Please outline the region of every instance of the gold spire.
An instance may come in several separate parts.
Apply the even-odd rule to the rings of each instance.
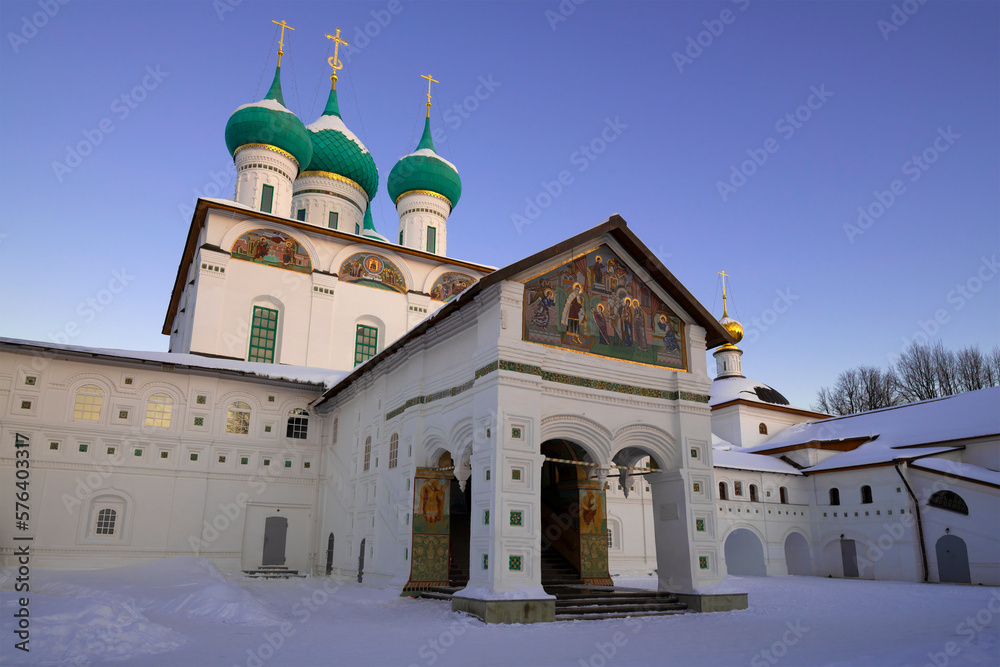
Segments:
[[[723,300],[724,308],[724,312],[723,317],[728,317],[727,306],[727,298],[725,285],[725,281],[726,277],[728,277],[724,270],[719,273],[722,277]]]
[[[294,31],[292,27],[287,25],[284,20],[280,22],[272,20],[272,23],[281,26],[281,36],[279,41],[278,60],[278,68],[281,64],[281,59],[283,55],[283,37],[285,28]]]
[[[337,71],[343,68],[344,66],[343,62],[338,60],[339,44],[349,45],[349,43],[340,38],[341,29],[338,27],[334,36],[329,33],[326,33],[326,37],[334,41],[335,45],[335,53],[333,57],[328,59],[328,62],[333,69],[331,76],[332,88],[336,89],[336,82],[338,78]]]
[[[429,119],[431,104],[431,86],[432,82],[437,83],[439,81],[432,78],[432,75],[419,75],[423,78],[428,79],[428,83],[427,104],[426,102],[427,110],[427,116]]]
[[[722,276],[723,294],[723,300],[724,312],[720,322],[737,344],[741,341],[744,334],[743,326],[736,320],[729,317],[727,307],[727,298],[725,282],[726,277],[729,277],[724,270],[718,273]],[[731,347],[736,347],[726,343],[722,348]]]

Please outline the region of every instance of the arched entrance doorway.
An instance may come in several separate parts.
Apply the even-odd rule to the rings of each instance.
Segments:
[[[784,549],[786,563],[789,575],[811,576],[813,572],[810,551],[808,543],[804,536],[800,533],[796,532],[791,532],[785,540]]]
[[[541,452],[546,458],[541,473],[541,583],[548,587],[577,583],[613,586],[608,570],[608,550],[606,504],[604,484],[598,477],[595,462],[582,446],[566,439],[552,439],[541,444]]]
[[[939,581],[943,583],[971,583],[971,578],[967,547],[963,539],[955,535],[948,534],[941,537],[936,544],[936,548],[939,577]]]
[[[763,547],[762,543],[755,533],[748,529],[740,528],[730,533],[725,542],[725,555],[728,574],[743,576],[767,576]]]

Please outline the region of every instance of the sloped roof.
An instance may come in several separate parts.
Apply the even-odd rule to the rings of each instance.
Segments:
[[[198,355],[150,351],[138,351],[57,344],[0,337],[0,350],[5,349],[15,353],[34,354],[47,357],[76,358],[124,364],[134,364],[218,372],[230,375],[249,376],[255,378],[328,387],[340,380],[347,373],[318,368],[254,362],[208,357]]]
[[[956,441],[1000,435],[1000,386],[987,389],[852,415],[806,422],[786,428],[762,444],[746,449],[748,453],[769,454],[803,445],[862,439],[865,443],[850,451],[843,452],[805,470],[811,472],[884,463],[951,451],[957,448]]]
[[[781,459],[766,455],[749,453],[737,447],[713,434],[712,438],[713,452],[713,467],[795,475],[803,475],[798,469]]]
[[[474,297],[485,289],[553,259],[566,252],[593,242],[607,234],[615,239],[634,261],[650,274],[653,281],[673,298],[706,332],[706,343],[708,349],[733,341],[729,334],[702,304],[693,296],[628,227],[624,219],[615,213],[607,221],[568,239],[487,275],[466,289],[455,298],[355,370],[342,381],[326,391],[316,405],[321,405],[348,387],[365,373],[403,349],[406,344],[449,316],[473,301]]]

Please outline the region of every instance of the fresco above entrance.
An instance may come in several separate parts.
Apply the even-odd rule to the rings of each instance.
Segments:
[[[364,253],[360,253],[351,256],[341,264],[338,274],[341,282],[357,283],[372,287],[396,291],[405,294],[407,290],[405,279],[397,266],[389,260],[379,255]]]
[[[651,289],[643,283],[609,246],[603,245],[526,282],[523,315],[523,340],[636,362],[684,370],[686,355],[685,329],[683,323]]]
[[[278,231],[263,229],[257,229],[243,234],[235,241],[231,249],[232,257],[270,266],[306,273],[312,273],[311,260],[307,252],[293,237]]]

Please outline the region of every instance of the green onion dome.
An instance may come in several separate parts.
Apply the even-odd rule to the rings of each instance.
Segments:
[[[345,125],[340,115],[336,89],[331,88],[326,107],[322,115],[313,123],[305,127],[311,135],[313,150],[312,160],[304,171],[318,171],[337,174],[357,183],[367,194],[370,201],[376,196],[378,185],[378,173],[374,160],[366,147]]]
[[[453,208],[458,204],[462,190],[461,180],[455,166],[437,154],[432,141],[429,118],[427,118],[421,140],[416,151],[400,159],[394,166],[389,175],[387,182],[388,192],[393,202],[397,201],[401,195],[409,191],[422,190],[433,192],[446,198]]]
[[[241,106],[231,115],[226,126],[225,135],[227,147],[233,157],[240,147],[250,144],[262,144],[275,147],[292,155],[299,165],[299,172],[312,160],[313,150],[311,139],[302,122],[284,106],[280,83],[280,65],[276,70],[272,84],[265,98],[261,101]]]

